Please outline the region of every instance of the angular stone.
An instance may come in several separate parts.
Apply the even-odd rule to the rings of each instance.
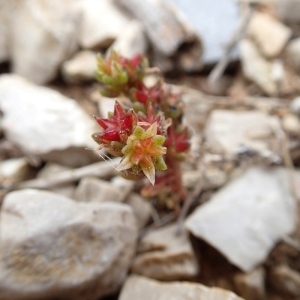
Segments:
[[[18,2],[13,11],[14,17],[10,27],[9,44],[11,55],[13,72],[23,76],[36,83],[43,84],[53,79],[57,74],[61,63],[70,57],[78,49],[77,39],[77,35],[80,17],[80,12],[74,4],[75,0],[67,0],[62,2],[59,0],[45,1],[25,0]]]
[[[158,0],[153,1],[149,0],[141,2],[138,0],[118,0],[117,2],[123,6],[137,19],[141,21],[150,40],[155,52],[167,57],[170,57],[175,54],[180,46],[186,42],[194,42],[197,38],[195,32],[182,16],[180,12],[168,1]]]
[[[13,158],[15,159],[10,159],[0,162],[0,181],[2,185],[9,185],[26,179],[29,174],[30,170],[30,167],[26,158]]]
[[[176,235],[176,224],[172,224],[159,229],[154,230],[144,237],[142,239],[138,247],[138,254],[133,263],[132,268],[132,273],[141,275],[160,280],[178,280],[190,278],[197,275],[198,271],[198,264],[190,242],[188,238],[188,234],[185,230],[181,235]]]
[[[34,155],[42,156],[44,159],[75,167],[87,164],[95,160],[96,156],[93,152],[85,149],[85,147],[94,147],[95,144],[90,135],[96,131],[96,126],[94,120],[73,100],[64,96],[57,92],[48,88],[36,86],[19,76],[15,75],[2,75],[0,78],[0,107],[4,114],[2,125],[7,138],[18,146],[26,153]]]
[[[278,56],[282,51],[292,34],[292,30],[288,27],[268,14],[260,12],[256,12],[252,17],[247,28],[247,34],[256,44],[262,53],[266,58],[272,58]]]
[[[293,270],[289,267],[285,265],[281,265],[272,269],[269,275],[269,280],[274,289],[279,292],[296,298],[297,300],[300,296],[300,273]]]
[[[238,6],[232,0],[216,0],[212,1],[208,0],[195,1],[191,0],[171,0],[177,5],[179,10],[194,28],[199,35],[203,44],[204,51],[202,60],[206,64],[213,64],[220,60],[223,54],[224,50],[223,46],[230,40],[232,35],[239,25],[239,15]],[[235,50],[230,57],[230,60],[237,59],[237,53]]]
[[[176,282],[164,283],[144,277],[135,275],[131,275],[126,281],[123,287],[120,295],[119,300],[131,300],[135,299],[152,300],[164,300],[168,299],[177,300],[224,300],[244,300],[232,292],[219,288],[214,287],[210,288],[198,283],[182,282]]]
[[[237,291],[239,295],[248,300],[264,300],[265,298],[265,270],[261,267],[256,269],[249,273],[240,273],[234,276],[234,282],[236,290]]]
[[[255,83],[266,93],[271,96],[277,94],[277,88],[275,80],[272,76],[272,72],[274,68],[273,62],[266,59],[260,54],[254,43],[250,40],[245,39],[240,42],[240,54],[242,66],[243,73],[247,78]]]
[[[121,190],[117,189],[111,184],[109,182],[105,181],[92,177],[84,177],[80,182],[78,186],[75,191],[75,200],[82,202],[97,202],[99,203],[107,201],[111,201],[120,202],[124,199],[123,194]]]
[[[212,153],[225,155],[226,156],[233,157],[239,153],[244,148],[258,153],[263,156],[272,154],[278,156],[278,154],[273,152],[270,141],[275,132],[277,132],[280,127],[279,119],[262,112],[256,111],[250,111],[244,112],[224,110],[214,110],[211,114],[207,122],[205,130],[205,136],[208,146]]]
[[[115,6],[113,0],[86,0],[81,2],[82,19],[81,26],[79,33],[79,42],[81,47],[85,49],[106,48],[110,46],[113,42],[123,31],[127,27],[129,23],[129,19],[119,8]]]
[[[34,190],[23,190],[7,194],[2,207],[0,222],[1,243],[0,260],[0,299],[49,299],[95,300],[102,296],[115,292],[122,285],[135,250],[137,231],[136,224],[131,209],[126,205],[115,203],[77,203],[66,198],[49,192]]]
[[[91,51],[82,51],[77,53],[74,57],[69,60],[64,62],[62,66],[62,74],[65,81],[69,83],[78,83],[86,81],[94,80],[94,74],[97,68],[96,53]]]
[[[112,45],[110,49],[114,50],[124,57],[128,58],[132,58],[138,54],[146,54],[148,46],[148,41],[146,37],[144,32],[144,28],[141,22],[134,20],[129,23],[127,27],[123,30],[122,35],[120,35]]]
[[[124,200],[133,189],[135,185],[135,181],[133,180],[129,180],[124,178],[120,176],[115,176],[117,177],[112,178],[111,183],[116,189],[121,190],[123,195],[123,198]]]
[[[149,221],[151,217],[151,206],[149,202],[149,200],[145,199],[138,194],[134,193],[131,193],[127,198],[125,202],[127,204],[131,206],[134,213],[136,217],[138,228],[141,229],[145,227]]]
[[[38,172],[37,177],[39,179],[49,179],[57,176],[55,175],[63,171],[71,170],[68,167],[53,163],[47,163],[44,167],[43,169]],[[75,187],[75,185],[71,183],[64,183],[66,184],[61,184],[47,189],[47,190],[52,192],[69,198],[74,199]]]
[[[214,247],[219,251],[232,263],[246,272],[250,271],[265,260],[269,252],[282,237],[291,233],[295,229],[296,223],[296,201],[291,194],[287,170],[281,169],[274,169],[270,171],[253,167],[248,170],[241,176],[232,180],[215,194],[209,201],[196,209],[188,218],[186,222],[186,228],[197,237],[203,239]]]

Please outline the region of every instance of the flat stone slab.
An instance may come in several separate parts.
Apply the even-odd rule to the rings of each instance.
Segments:
[[[206,203],[197,208],[188,218],[185,225],[188,230],[197,237],[201,238],[210,244],[223,254],[229,261],[244,271],[250,271],[265,260],[271,250],[280,239],[294,231],[296,224],[296,201],[291,194],[291,190],[288,183],[288,173],[283,169],[279,169],[265,170],[257,167],[253,167],[245,172],[243,175],[231,181],[220,190]]]

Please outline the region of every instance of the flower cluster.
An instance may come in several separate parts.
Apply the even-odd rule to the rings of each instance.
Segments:
[[[113,112],[106,118],[94,117],[103,131],[92,135],[101,148],[105,147],[112,155],[123,157],[117,168],[125,178],[135,179],[146,176],[153,185],[157,182],[156,186],[145,187],[144,194],[153,196],[162,194],[166,195],[165,190],[174,197],[184,198],[184,190],[182,186],[179,164],[190,145],[188,129],[183,126],[182,121],[183,111],[179,94],[175,94],[165,86],[162,79],[157,81],[155,85],[148,87],[144,84],[144,79],[149,70],[147,60],[141,56],[137,56],[132,59],[126,59],[112,51],[107,59],[98,56],[98,71],[95,77],[104,85],[101,94],[110,97],[125,96],[130,100],[131,106],[125,109],[117,100]]]

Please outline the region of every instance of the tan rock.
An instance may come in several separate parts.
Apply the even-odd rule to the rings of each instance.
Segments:
[[[178,280],[195,276],[198,272],[198,264],[186,231],[185,231],[180,235],[176,235],[176,224],[172,224],[159,229],[154,230],[144,237],[142,239],[138,247],[138,254],[133,263],[132,268],[133,273],[146,276],[152,278],[162,280]]]
[[[212,287],[212,288],[207,287],[201,284],[186,282],[176,282],[164,283],[144,277],[140,276],[133,275],[128,278],[123,287],[120,295],[119,300],[135,300],[139,299],[148,300],[168,300],[166,299],[178,300],[244,300],[232,292],[219,288]]]
[[[274,58],[280,54],[287,43],[292,34],[291,29],[273,17],[266,13],[256,12],[252,17],[249,23],[247,30],[247,35],[255,42],[259,49],[266,58]]]

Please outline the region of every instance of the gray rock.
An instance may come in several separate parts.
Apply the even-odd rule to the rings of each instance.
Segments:
[[[74,57],[69,60],[64,62],[62,66],[62,74],[65,81],[69,83],[77,83],[86,81],[90,81],[94,79],[94,74],[97,68],[96,53],[87,50],[83,51],[77,53]]]
[[[300,296],[300,273],[296,271],[285,265],[279,265],[281,266],[274,267],[271,271],[269,275],[269,281],[275,290],[279,292],[296,298],[297,300]]]
[[[67,0],[62,2],[59,0],[45,1],[26,0],[20,1],[15,5],[13,13],[14,17],[10,27],[9,44],[11,55],[13,72],[23,76],[38,84],[43,84],[53,79],[57,74],[61,63],[72,55],[78,49],[77,40],[77,35],[80,18],[80,12],[74,4],[74,0]]]
[[[256,46],[251,40],[245,39],[240,42],[240,51],[242,67],[243,72],[246,77],[247,78],[255,83],[266,93],[271,96],[276,95],[277,91],[277,86],[272,74],[274,66],[274,62],[268,60],[261,55]]]
[[[205,136],[208,146],[212,153],[225,155],[226,156],[233,157],[244,148],[258,153],[263,156],[268,155],[279,155],[272,148],[270,142],[274,133],[280,129],[280,123],[278,118],[259,111],[251,111],[243,112],[224,110],[214,110],[211,114],[207,122],[205,129]],[[276,145],[276,140],[274,141]]]
[[[152,300],[164,300],[168,299],[177,300],[204,300],[244,300],[231,292],[223,289],[214,287],[210,288],[198,283],[182,282],[176,282],[164,283],[144,277],[140,276],[132,275],[126,280],[125,284],[122,289],[119,300],[131,300],[135,299]]]
[[[275,244],[284,236],[291,233],[295,229],[296,223],[296,201],[291,194],[291,190],[289,186],[288,173],[282,169],[276,169],[269,171],[258,168],[251,168],[241,176],[231,181],[220,190],[206,203],[195,210],[188,218],[186,222],[186,228],[197,237],[203,239],[217,249],[232,263],[246,272],[250,271],[265,260],[268,254]]]
[[[4,200],[1,213],[0,287],[0,299],[49,299],[95,300],[102,296],[115,292],[121,285],[125,278],[129,266],[134,253],[137,234],[136,224],[131,209],[126,205],[114,203],[77,203],[66,198],[49,192],[33,190],[24,190],[8,194]]]
[[[129,23],[129,19],[119,8],[115,6],[112,0],[86,0],[81,2],[82,19],[78,35],[80,46],[85,49],[106,48],[110,46],[116,38],[120,36]]]
[[[134,193],[131,193],[127,198],[125,202],[127,204],[131,206],[136,218],[139,230],[145,227],[149,221],[151,217],[152,209],[151,211],[151,206],[149,202],[149,200],[145,199],[138,194]]]
[[[75,200],[82,202],[97,202],[99,203],[107,201],[111,201],[120,202],[124,200],[123,194],[121,190],[117,189],[111,184],[109,182],[105,181],[92,177],[84,177],[80,182],[78,186],[75,191]]]
[[[299,116],[300,116],[300,97],[297,97],[291,102],[290,107],[291,111],[295,114]]]
[[[48,88],[36,86],[19,76],[15,75],[2,75],[0,78],[0,107],[4,114],[2,125],[7,138],[16,144],[24,151],[34,155],[39,155],[46,159],[74,167],[87,164],[96,159],[96,155],[91,151],[87,151],[84,147],[94,147],[95,145],[91,138],[91,134],[96,131],[96,126],[94,120],[73,100],[64,96],[57,92]]]
[[[180,236],[176,235],[176,224],[172,224],[159,229],[154,230],[144,237],[142,239],[138,247],[138,254],[133,263],[132,268],[132,273],[141,275],[160,280],[175,280],[186,279],[197,275],[198,271],[198,264],[190,242],[188,238],[188,234],[185,230]]]
[[[121,34],[112,45],[110,49],[114,50],[124,57],[128,58],[132,58],[138,54],[146,54],[148,46],[148,41],[145,35],[144,30],[142,23],[136,20],[132,20],[128,25],[122,32],[122,36]]]
[[[207,0],[196,1],[190,0],[172,0],[178,7],[188,21],[195,29],[199,35],[203,44],[204,51],[202,60],[206,64],[211,64],[219,61],[224,51],[223,46],[230,40],[232,35],[239,25],[239,16],[238,7],[232,0],[217,0],[213,1]],[[237,58],[237,52],[235,51],[230,58],[232,60]]]
[[[237,291],[239,295],[248,300],[264,300],[265,298],[265,270],[261,267],[256,269],[249,273],[238,273],[238,274],[234,276],[234,282],[236,290]]]
[[[280,54],[287,43],[292,34],[292,30],[288,27],[277,20],[273,17],[266,13],[260,12],[256,12],[252,17],[247,28],[247,34],[256,44],[263,55],[267,58],[274,58]]]
[[[55,175],[59,173],[61,173],[59,172],[70,170],[68,167],[53,163],[47,163],[44,167],[43,169],[38,172],[37,177],[39,179],[49,179],[57,176]],[[73,199],[74,197],[75,189],[75,185],[71,183],[64,183],[66,184],[61,184],[47,189],[47,190],[60,195]]]

